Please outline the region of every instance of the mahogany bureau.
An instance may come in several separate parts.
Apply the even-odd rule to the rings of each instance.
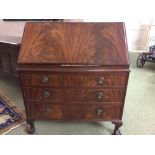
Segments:
[[[29,125],[28,133],[34,133],[35,129],[34,122],[37,119],[68,120],[101,121],[110,121],[115,124],[115,128],[113,134],[121,134],[119,129],[122,125],[122,118],[129,73],[129,65],[127,44],[124,23],[61,23],[39,22],[30,22],[25,25],[24,33],[18,59],[18,71],[22,89],[27,118],[27,122]]]

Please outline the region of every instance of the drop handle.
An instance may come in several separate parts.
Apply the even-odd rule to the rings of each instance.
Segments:
[[[97,109],[96,111],[96,115],[99,116],[103,113],[103,110],[101,109]]]
[[[42,83],[47,83],[48,81],[48,77],[45,75],[43,75],[41,79]]]
[[[101,92],[100,91],[97,95],[97,99],[100,100],[103,98],[103,93]]]
[[[99,77],[98,81],[98,85],[99,83],[100,85],[103,84],[105,79],[103,78],[105,77]]]
[[[50,93],[47,91],[46,90],[43,94],[44,98],[46,98],[50,96]]]

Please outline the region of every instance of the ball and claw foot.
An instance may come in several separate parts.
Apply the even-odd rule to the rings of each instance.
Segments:
[[[114,135],[122,135],[120,129],[116,130],[117,131],[113,130],[115,131],[111,134]]]
[[[27,133],[30,134],[34,134],[35,131],[35,127],[31,128],[30,126],[27,130]]]
[[[29,126],[26,130],[28,134],[33,134],[35,131],[34,121],[30,120],[27,120],[27,123]]]
[[[115,128],[112,134],[113,135],[122,135],[120,129],[118,129],[122,126],[122,122],[113,122],[111,123],[115,124]]]

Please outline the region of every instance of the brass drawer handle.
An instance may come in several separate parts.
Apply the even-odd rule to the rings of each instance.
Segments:
[[[45,108],[43,112],[44,112],[48,114],[52,112],[52,109],[50,108],[46,108],[46,110]]]
[[[100,91],[97,95],[97,99],[99,100],[103,98],[103,93],[101,92]]]
[[[105,77],[99,77],[98,81],[98,85],[99,83],[100,85],[103,84],[105,79],[103,78]]]
[[[99,116],[103,113],[103,110],[101,109],[97,109],[96,111],[96,115]]]
[[[46,98],[50,96],[50,93],[47,91],[46,90],[43,94],[44,98]]]
[[[47,83],[48,81],[48,77],[45,75],[41,77],[43,78],[41,79],[42,83]]]

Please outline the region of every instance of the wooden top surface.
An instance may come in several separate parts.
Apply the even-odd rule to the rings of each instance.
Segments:
[[[20,64],[70,64],[81,65],[79,64],[86,65],[128,65],[129,63],[128,58],[128,54],[126,38],[125,31],[123,23],[62,23],[40,22],[28,22],[25,26],[18,62]]]

